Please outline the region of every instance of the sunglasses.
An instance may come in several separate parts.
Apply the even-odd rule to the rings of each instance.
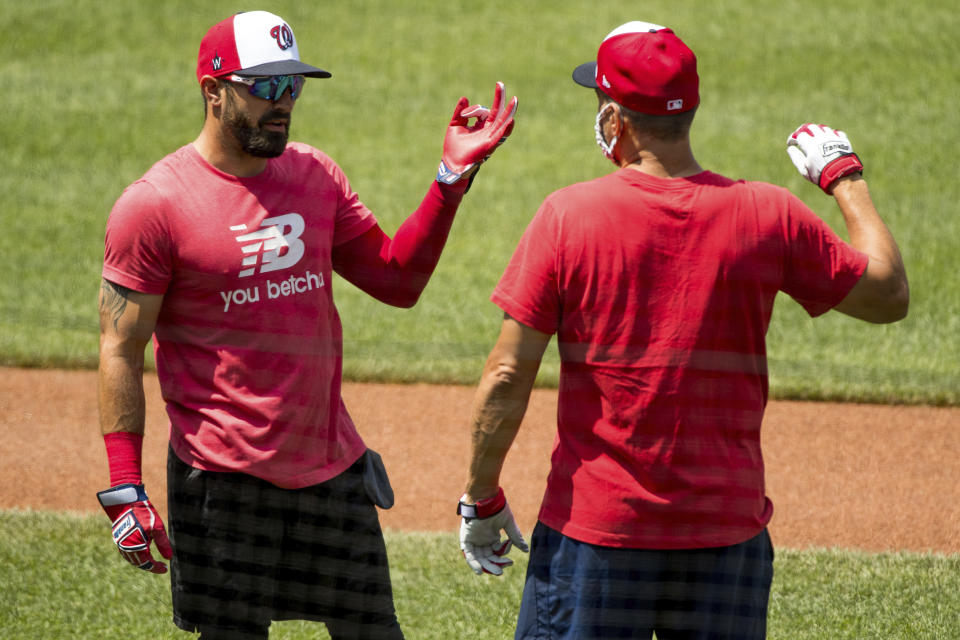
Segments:
[[[274,101],[278,100],[288,88],[293,101],[298,98],[307,79],[302,75],[285,75],[250,78],[243,77],[233,74],[228,79],[232,82],[243,84],[247,86],[251,95],[264,99]]]

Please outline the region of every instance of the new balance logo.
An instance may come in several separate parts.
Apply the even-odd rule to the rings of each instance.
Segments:
[[[242,262],[243,269],[239,273],[239,277],[247,277],[259,273],[265,273],[290,268],[297,264],[304,254],[305,247],[303,241],[299,239],[305,228],[303,217],[296,213],[289,213],[284,215],[264,219],[259,229],[236,237],[236,241],[242,245],[241,250],[244,255]],[[246,225],[236,225],[229,228],[235,232],[248,230]]]

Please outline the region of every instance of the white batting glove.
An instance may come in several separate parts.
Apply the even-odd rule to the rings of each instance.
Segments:
[[[513,545],[527,553],[529,549],[516,523],[501,488],[494,498],[481,500],[474,504],[465,503],[466,495],[461,498],[457,513],[462,516],[460,531],[460,546],[466,562],[477,575],[485,573],[500,576],[505,568],[512,565],[513,561],[506,556]],[[500,534],[501,530],[506,532],[508,539],[502,540]]]
[[[863,166],[857,155],[853,152],[851,143],[845,133],[823,125],[807,123],[797,128],[787,139],[787,152],[799,173],[822,189],[825,193],[830,194],[832,185],[837,179],[856,172],[862,172]]]

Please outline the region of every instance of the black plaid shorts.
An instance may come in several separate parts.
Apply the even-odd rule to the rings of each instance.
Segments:
[[[376,508],[362,482],[367,454],[339,476],[320,484],[297,490],[286,490],[247,474],[204,472],[184,463],[170,450],[168,456],[168,522],[174,553],[170,566],[174,621],[180,629],[233,638],[266,639],[271,620],[301,619],[324,622],[333,639],[403,639],[395,612],[385,545]]]
[[[599,640],[626,638],[650,640],[655,631],[657,640],[763,640],[766,636],[767,607],[772,582],[774,551],[766,529],[748,541],[727,547],[681,550],[657,550],[610,548],[579,542],[538,522],[531,540],[531,552],[514,640]]]

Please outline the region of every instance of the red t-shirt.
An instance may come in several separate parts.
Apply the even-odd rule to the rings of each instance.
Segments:
[[[245,472],[289,489],[320,483],[341,473],[366,450],[341,400],[342,330],[330,289],[332,247],[356,238],[377,224],[373,215],[359,200],[340,168],[321,151],[293,142],[282,156],[270,160],[261,175],[241,179],[212,168],[190,144],[163,159],[122,193],[107,221],[103,278],[142,293],[165,295],[153,337],[158,372],[171,425],[170,442],[176,454],[188,464],[204,470]]]
[[[794,297],[812,316],[824,313],[844,298],[866,269],[867,257],[842,241],[827,225],[787,190],[767,184],[733,181],[708,171],[687,179],[662,179],[624,168],[605,177],[561,189],[547,198],[530,224],[491,299],[519,322],[557,336],[561,360],[557,435],[547,487],[539,517],[543,523],[575,539],[599,545],[634,548],[697,548],[737,544],[758,534],[772,517],[772,504],[765,494],[759,431],[768,393],[765,336],[778,290]]]

